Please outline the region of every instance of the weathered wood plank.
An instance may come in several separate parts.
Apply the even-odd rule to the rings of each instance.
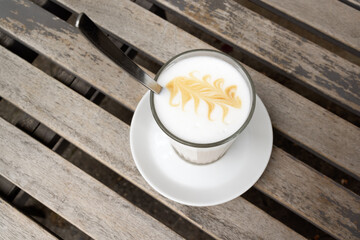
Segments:
[[[0,119],[0,148],[2,153],[0,157],[0,174],[18,186],[51,209],[63,217],[93,238],[102,239],[181,239],[175,233],[127,201],[105,186],[77,168],[67,161],[2,119]]]
[[[151,0],[166,8],[175,12],[206,31],[233,46],[253,55],[287,76],[311,88],[320,93],[327,98],[335,101],[339,104],[358,115],[360,115],[360,68],[356,65],[334,54],[299,36],[269,20],[231,0],[222,1],[218,3],[211,1],[195,1],[187,0],[183,1],[171,0]],[[60,0],[62,1],[71,2],[71,0]],[[356,32],[352,34],[356,36],[359,34]]]
[[[0,239],[25,239],[23,240],[32,239],[56,239],[55,237],[46,231],[44,229],[14,208],[0,198]]]
[[[269,109],[273,124],[276,128],[324,159],[341,168],[360,180],[360,165],[356,163],[360,154],[359,143],[359,129],[278,84],[261,74],[246,66],[245,66],[253,78],[258,93]],[[195,48],[211,48],[211,47],[176,27],[146,11],[135,4],[127,1],[108,1],[106,5],[99,5],[92,1],[77,1],[61,0],[62,3],[78,11],[86,11],[99,24],[131,44],[133,46],[161,63],[163,63],[178,53]],[[144,94],[145,90],[142,86],[122,94],[128,94],[130,101],[125,102],[134,109],[136,105],[131,99]],[[79,66],[76,74],[93,71],[86,66]],[[93,79],[91,83],[102,86],[102,79]],[[61,50],[51,54],[60,54],[67,46],[61,46]],[[60,59],[62,64],[66,63],[69,59]],[[119,80],[107,78],[107,82]],[[63,39],[62,35],[58,32],[57,37]],[[128,23],[120,26],[118,22]],[[117,95],[112,95],[109,90],[110,95],[116,99]],[[49,39],[44,44],[51,44]],[[36,45],[37,50],[43,46]],[[30,40],[29,44],[37,44]],[[52,44],[59,44],[55,40]],[[114,83],[109,83],[110,88]],[[104,13],[108,13],[105,19]],[[74,42],[73,47],[78,45]],[[142,36],[152,36],[145,38]],[[81,54],[91,54],[86,52]],[[105,69],[105,65],[100,65]]]
[[[14,103],[24,111],[29,113],[88,153],[166,204],[214,235],[220,237],[231,235],[245,227],[247,231],[258,231],[250,228],[260,223],[254,222],[257,215],[243,209],[241,218],[232,212],[231,208],[239,209],[238,203],[243,207],[244,203],[242,197],[228,203],[216,207],[202,208],[193,208],[179,205],[161,197],[149,187],[139,175],[131,158],[131,154],[129,150],[128,126],[123,123],[108,113],[73,93],[57,82],[45,76],[36,69],[27,69],[23,63],[21,68],[12,62],[19,61],[8,53],[0,51],[3,59],[2,63],[8,71],[3,71],[4,79],[13,79],[9,82],[0,79],[0,95]],[[331,234],[339,238],[356,239],[359,226],[356,221],[360,213],[352,208],[360,205],[359,197],[343,188],[310,168],[306,168],[302,164],[285,154],[279,149],[274,147],[273,162],[267,169],[265,175],[272,179],[262,183],[261,181],[256,184],[257,188],[296,212]],[[209,221],[208,217],[214,219],[213,210],[223,212],[223,214],[216,214],[217,222],[224,222],[224,217],[231,228],[225,230]],[[264,220],[259,232],[251,234],[261,237],[264,232],[271,231],[267,228],[270,223],[269,219]],[[244,226],[242,216],[246,219],[248,225]],[[11,77],[12,72],[16,72],[20,75]],[[248,222],[249,214],[254,221]],[[280,226],[272,226],[273,231]],[[236,224],[241,220],[241,227]],[[329,215],[324,214],[325,210]]]
[[[129,143],[129,126],[97,106],[82,97],[62,84],[46,75],[4,49],[0,47],[0,64],[5,67],[0,69],[0,95],[13,103],[25,112],[29,112],[32,116],[68,140],[144,190],[207,232],[215,237],[233,239],[243,238],[248,239],[254,238],[259,239],[297,239],[301,237],[277,221],[242,198],[230,202],[216,207],[202,208],[187,207],[169,200],[161,196],[148,185],[138,172],[132,158]],[[52,202],[46,202],[46,206],[51,207]],[[72,175],[64,179],[72,179]],[[56,165],[56,172],[60,171]],[[56,196],[62,192],[54,194]]]
[[[344,4],[337,0],[320,0],[316,1],[306,0],[299,1],[283,0],[251,0],[254,2],[281,16],[285,17],[305,28],[337,44],[353,53],[353,54],[360,55],[360,25],[355,23],[360,21],[360,12],[353,8]]]

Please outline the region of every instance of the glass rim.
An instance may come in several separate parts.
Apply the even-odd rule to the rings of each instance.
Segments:
[[[233,61],[245,74],[250,85],[250,91],[252,98],[250,111],[245,121],[237,131],[228,137],[218,141],[209,143],[194,143],[180,138],[175,135],[168,130],[162,123],[156,112],[154,101],[154,92],[150,91],[150,105],[152,114],[159,127],[172,139],[180,143],[191,147],[202,148],[207,148],[219,146],[231,140],[236,138],[246,127],[250,121],[253,115],[255,109],[256,101],[255,87],[251,77],[247,71],[239,62],[239,61],[225,53],[216,50],[208,49],[194,49],[192,50],[186,51],[176,55],[169,60],[163,65],[155,76],[154,80],[157,81],[160,75],[165,68],[171,63],[178,58],[184,55],[195,52],[209,52],[213,53],[220,54]]]

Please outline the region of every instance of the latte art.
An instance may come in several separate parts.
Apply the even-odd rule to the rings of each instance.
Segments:
[[[157,79],[157,81],[163,88],[160,94],[154,94],[154,107],[158,118],[166,129],[174,135],[183,140],[194,143],[204,144],[218,142],[234,134],[244,123],[249,115],[251,104],[250,90],[246,80],[247,76],[234,62],[221,59],[221,55],[214,53],[200,55],[194,54],[185,55],[165,67]]]
[[[188,74],[190,76],[180,76],[176,77],[166,84],[166,88],[170,91],[170,97],[169,104],[174,107],[177,107],[180,103],[174,103],[174,98],[178,95],[176,94],[181,94],[181,102],[183,111],[185,106],[193,98],[194,104],[196,114],[201,100],[205,102],[208,107],[208,111],[207,116],[210,121],[211,119],[211,114],[217,104],[223,110],[222,117],[223,123],[229,111],[229,107],[240,108],[241,106],[241,102],[240,98],[236,94],[237,89],[237,85],[232,85],[227,87],[223,89],[224,82],[224,78],[218,78],[211,84],[211,74],[204,75],[201,80],[195,76],[195,71]]]

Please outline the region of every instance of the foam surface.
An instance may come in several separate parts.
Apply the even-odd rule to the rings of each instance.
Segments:
[[[234,133],[243,125],[250,111],[250,91],[245,80],[246,75],[238,70],[230,64],[218,58],[207,56],[194,56],[192,57],[183,59],[168,67],[163,71],[157,81],[164,88],[159,95],[155,94],[154,99],[155,108],[158,116],[162,123],[171,133],[184,140],[195,143],[213,143],[225,139]],[[191,72],[196,78],[201,79],[206,75],[210,75],[208,82],[212,85],[215,80],[220,78],[224,79],[223,90],[232,85],[236,86],[236,95],[241,99],[241,108],[227,106],[228,112],[223,120],[223,108],[216,104],[214,109],[211,113],[209,121],[208,114],[209,110],[208,105],[203,99],[200,99],[197,111],[196,111],[193,97],[186,103],[183,110],[181,104],[181,93],[180,90],[171,102],[179,105],[175,107],[170,104],[170,91],[165,86],[176,77],[188,77]]]

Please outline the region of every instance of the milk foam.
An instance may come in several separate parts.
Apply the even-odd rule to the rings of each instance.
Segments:
[[[161,74],[157,80],[159,84],[164,87],[160,94],[154,94],[154,103],[158,117],[164,126],[174,135],[184,140],[195,143],[205,144],[220,141],[230,136],[240,128],[246,120],[249,114],[251,106],[250,97],[250,91],[244,78],[246,77],[244,73],[238,71],[235,67],[221,59],[209,56],[194,56],[192,57],[183,59],[167,67]],[[175,107],[170,104],[170,92],[165,86],[176,77],[187,76],[192,73],[197,79],[201,79],[206,75],[210,75],[208,82],[213,84],[215,80],[220,78],[224,79],[223,90],[230,86],[235,85],[236,89],[235,95],[241,99],[241,107],[239,108],[228,106],[228,113],[223,120],[223,110],[220,106],[216,104],[208,120],[208,106],[204,100],[200,99],[197,111],[196,111],[193,97],[185,105],[183,109],[181,105],[181,92],[177,93],[172,102],[179,105]]]

